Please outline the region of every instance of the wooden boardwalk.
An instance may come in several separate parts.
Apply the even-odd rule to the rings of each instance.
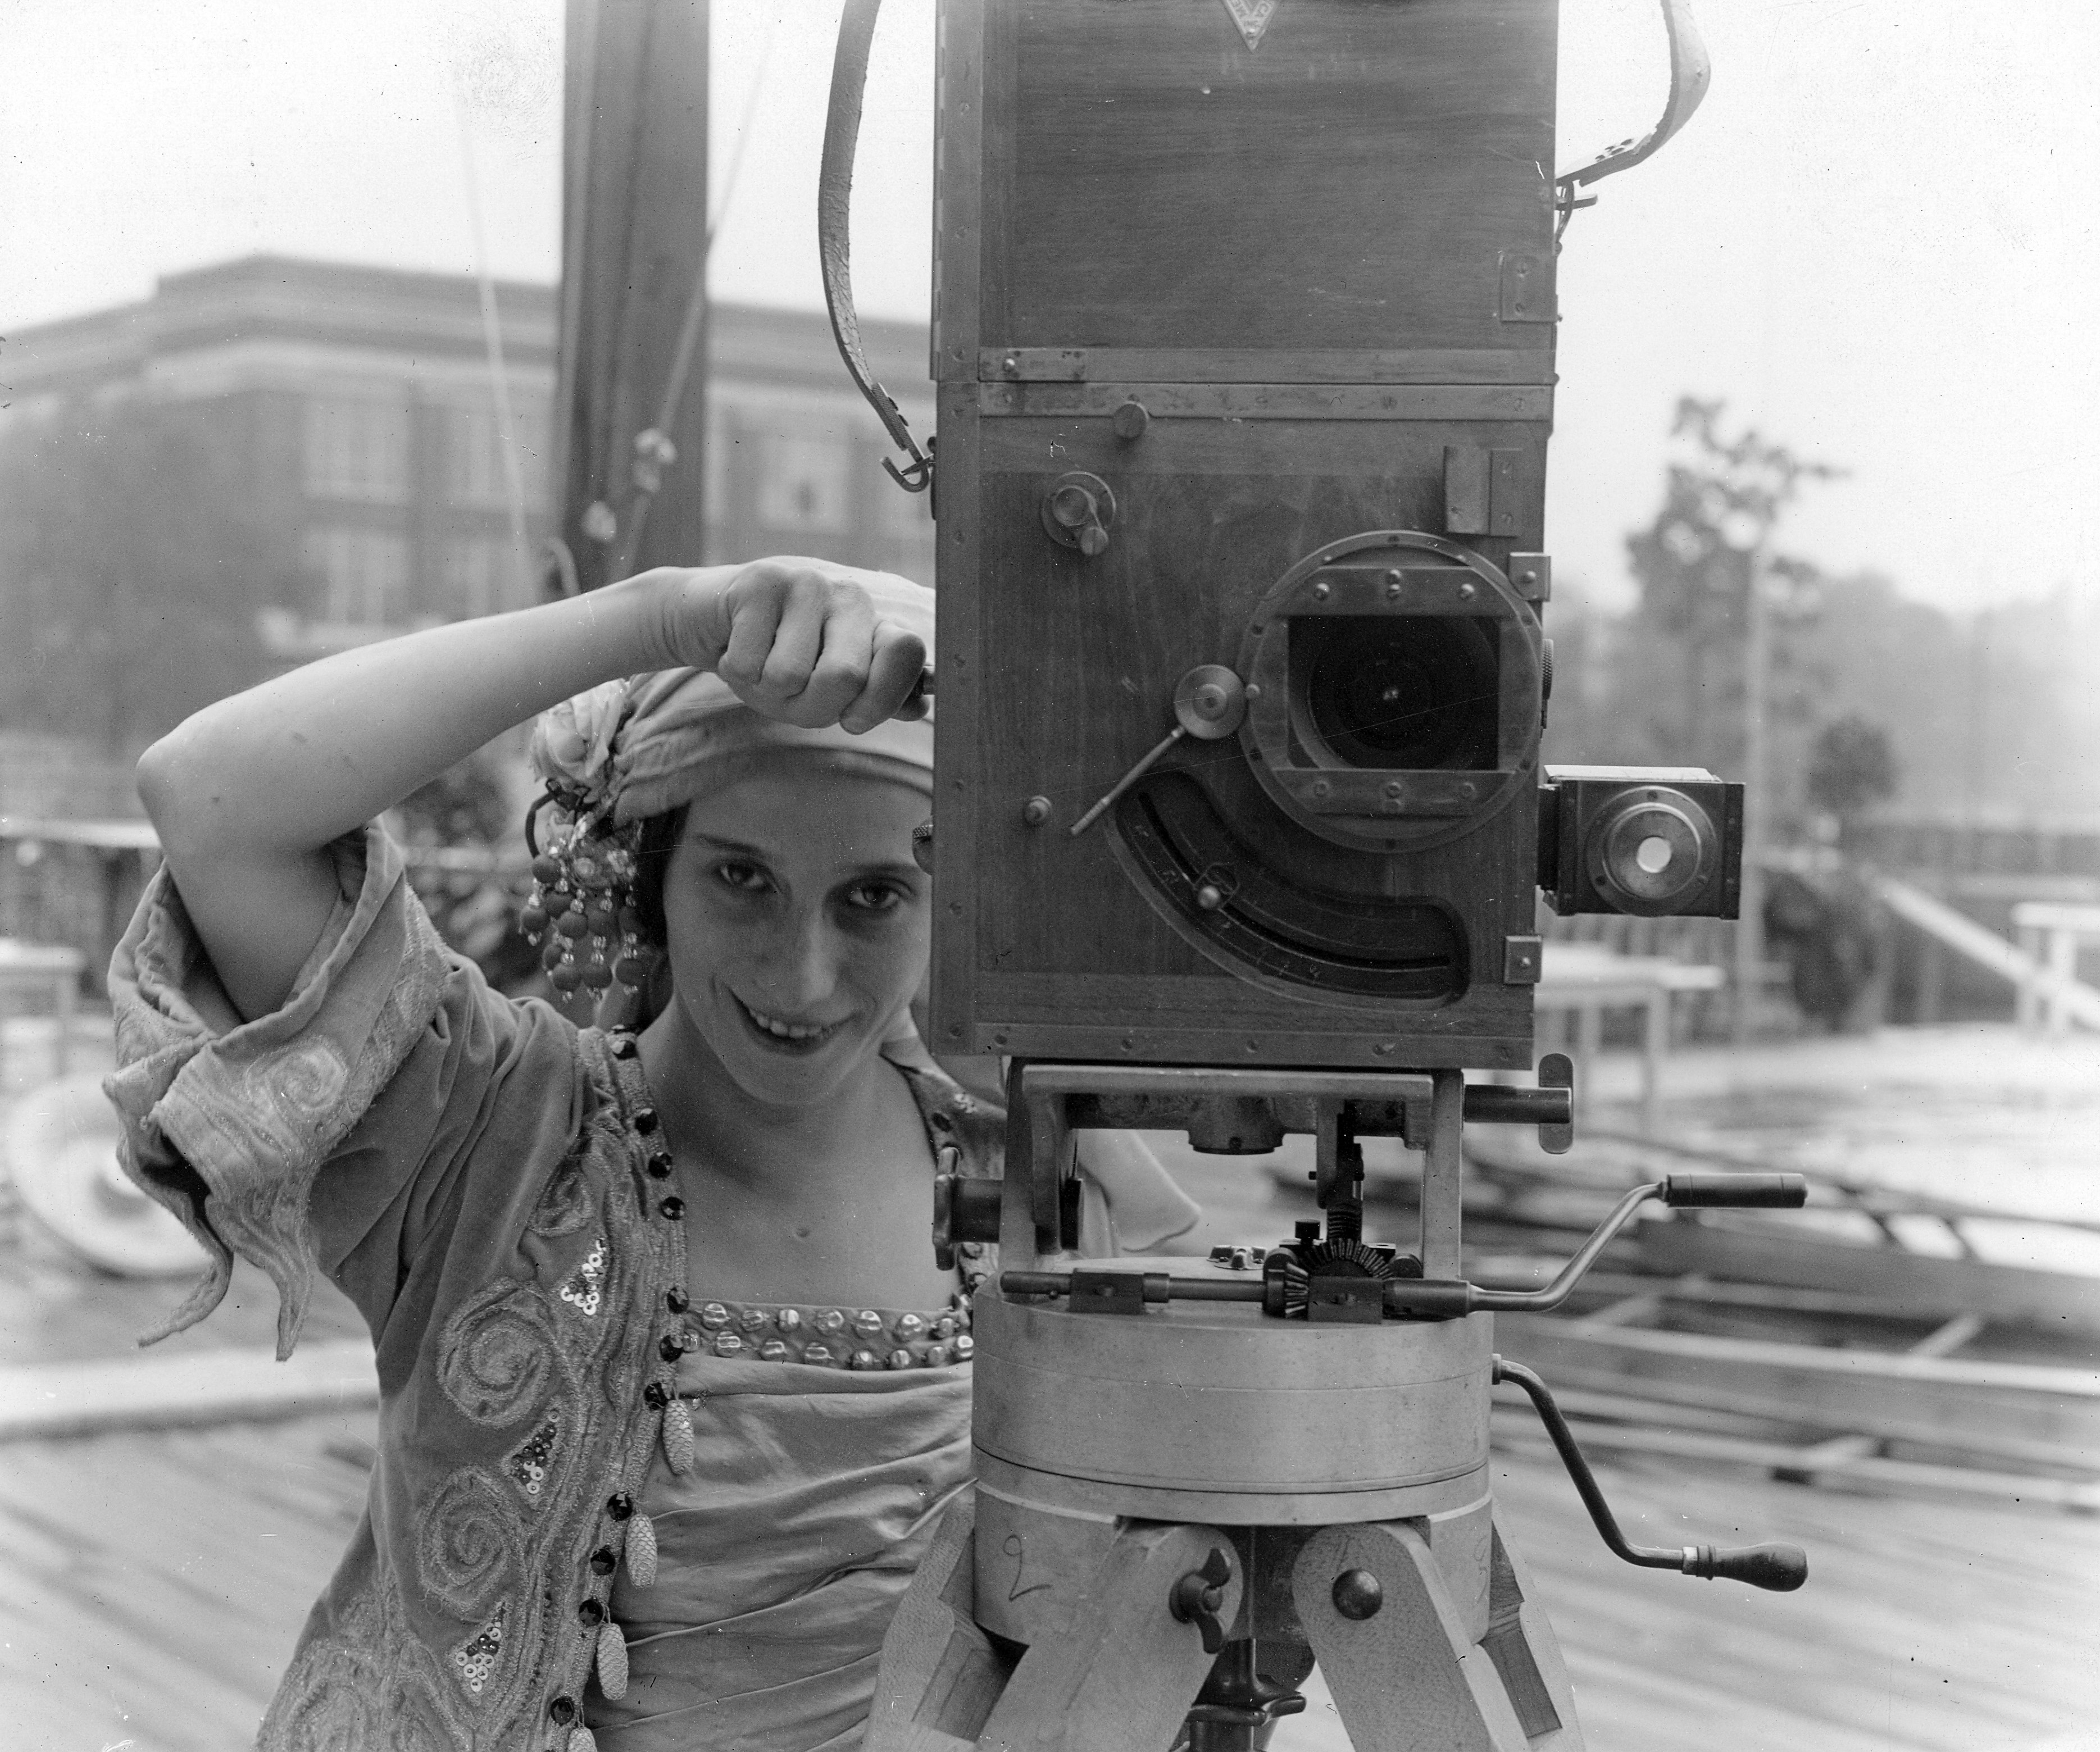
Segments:
[[[1632,1536],[1654,1542],[1789,1538],[1811,1551],[1811,1581],[1793,1596],[1629,1569],[1604,1551],[1555,1460],[1525,1449],[1502,1456],[1495,1486],[1562,1638],[1592,1752],[2020,1752],[2100,1721],[2100,1667],[2089,1656],[2100,1614],[2100,1522],[2040,1511],[1963,1509],[1785,1486],[1741,1472],[1604,1466],[1599,1476]],[[0,1735],[11,1752],[233,1752],[248,1744],[302,1618],[353,1527],[366,1485],[369,1414],[196,1430],[121,1432],[8,1445],[0,1455]],[[1316,1687],[1308,1714],[1285,1726],[1277,1752],[1342,1752],[1339,1724]]]
[[[1519,1419],[1501,1424],[1496,1485],[1508,1531],[1526,1554],[1567,1654],[1586,1737],[1594,1752],[2058,1752],[2100,1746],[2100,1520],[2036,1507],[1927,1501],[1782,1484],[1741,1467],[1599,1457],[1599,1476],[1630,1536],[1645,1543],[1795,1540],[1811,1556],[1808,1587],[1789,1596],[1627,1568],[1604,1551],[1556,1460]],[[0,1442],[0,1752],[236,1752],[249,1742],[306,1613],[354,1526],[368,1481],[372,1413],[365,1409],[275,1421]],[[79,1271],[27,1234],[0,1250],[0,1366],[135,1355],[131,1340],[184,1286],[121,1282]],[[1182,1154],[1176,1158],[1216,1239],[1274,1239],[1296,1213],[1270,1203],[1268,1177],[1251,1166]],[[225,1306],[203,1328],[169,1342],[168,1355],[267,1346],[274,1330],[275,1291],[244,1270]],[[1343,1752],[1344,1740],[1315,1678],[1308,1714],[1282,1724],[1276,1752]],[[308,1330],[318,1339],[354,1338],[361,1328],[342,1299],[324,1290]],[[1718,1074],[1692,1061],[1683,1070],[1681,1116],[1715,1110]],[[2072,1191],[2090,1150],[2084,1138],[2054,1171]],[[2050,1116],[2084,1134],[2093,1106]]]

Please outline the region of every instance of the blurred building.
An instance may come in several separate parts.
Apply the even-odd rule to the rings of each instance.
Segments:
[[[0,344],[0,425],[12,437],[62,421],[72,435],[111,435],[142,402],[173,408],[203,436],[259,555],[280,554],[218,598],[254,665],[214,685],[245,686],[285,666],[417,625],[522,607],[538,598],[544,563],[539,545],[552,532],[557,294],[553,286],[505,281],[493,286],[496,348],[474,278],[258,256],[163,277],[144,301],[13,331]],[[717,306],[710,313],[704,480],[707,550],[694,563],[783,552],[832,558],[932,580],[933,539],[927,497],[905,494],[880,469],[888,440],[846,377],[822,313]],[[132,757],[40,722],[0,726],[0,934],[77,943],[99,975],[153,855],[132,787]],[[924,385],[928,345],[923,326],[862,320],[862,335],[875,371],[889,385]],[[899,397],[918,432],[933,430],[929,386]],[[108,517],[153,518],[150,507],[110,503]]]
[[[145,301],[14,331],[3,350],[11,426],[84,404],[109,421],[137,396],[183,406],[236,456],[249,510],[300,558],[297,589],[271,585],[259,628],[271,656],[292,661],[415,625],[520,607],[536,598],[541,541],[549,532],[557,308],[554,287],[504,280],[493,286],[501,392],[479,284],[471,277],[257,256],[163,277]],[[845,374],[822,314],[717,305],[711,312],[706,485],[708,561],[791,550],[932,578],[933,535],[927,501],[896,489],[878,466],[887,442]],[[924,381],[926,336],[919,324],[863,321],[862,335],[878,377],[892,386]],[[931,395],[901,396],[916,430],[932,430]]]

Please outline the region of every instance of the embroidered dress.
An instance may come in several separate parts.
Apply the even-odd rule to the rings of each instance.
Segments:
[[[339,904],[280,1010],[243,1024],[224,996],[166,872],[154,877],[111,967],[120,1068],[106,1085],[123,1121],[125,1164],[206,1247],[212,1269],[163,1331],[201,1320],[224,1295],[235,1250],[268,1271],[280,1290],[280,1354],[294,1345],[317,1268],[347,1292],[372,1328],[381,1390],[378,1453],[366,1510],[337,1573],[309,1617],[258,1742],[268,1752],[588,1752],[596,1743],[585,1714],[632,1663],[619,1615],[663,1573],[654,1516],[672,1455],[695,1454],[678,1503],[708,1501],[703,1455],[728,1438],[684,1397],[693,1369],[726,1360],[688,1349],[683,1207],[628,1037],[576,1030],[546,1005],[503,1000],[440,942],[404,882],[398,852],[375,827],[336,844]],[[926,1122],[929,1151],[952,1144],[963,1173],[995,1173],[999,1119],[926,1063],[901,1063]],[[849,1395],[864,1381],[922,1383],[964,1401],[968,1367],[949,1360],[877,1371],[783,1365]],[[905,1456],[931,1491],[947,1489],[947,1469]],[[676,1503],[666,1533],[684,1549]]]

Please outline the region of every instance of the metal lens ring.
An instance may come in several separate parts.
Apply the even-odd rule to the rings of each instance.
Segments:
[[[1322,838],[1352,849],[1386,852],[1429,848],[1472,832],[1525,790],[1537,766],[1544,650],[1536,615],[1496,567],[1463,545],[1418,531],[1372,531],[1328,544],[1299,561],[1260,598],[1247,625],[1235,673],[1246,682],[1242,746],[1258,783],[1286,814]]]
[[[1707,880],[1716,854],[1717,836],[1708,813],[1688,795],[1672,788],[1648,787],[1635,792],[1608,805],[1593,826],[1586,850],[1591,879],[1599,890],[1625,911],[1652,916],[1672,912]]]

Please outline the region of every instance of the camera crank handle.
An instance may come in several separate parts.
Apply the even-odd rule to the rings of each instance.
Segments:
[[[1801,1208],[1806,1203],[1806,1177],[1798,1173],[1681,1172],[1667,1175],[1661,1183],[1661,1202],[1671,1208]]]
[[[893,721],[915,722],[925,719],[930,710],[930,702],[936,691],[936,675],[933,664],[926,664],[906,696],[892,716]],[[934,867],[933,823],[930,819],[918,824],[913,830],[911,849],[915,863],[927,875],[933,875]]]
[[[1633,1546],[1625,1538],[1568,1423],[1543,1381],[1532,1370],[1497,1356],[1493,1358],[1492,1381],[1519,1385],[1530,1399],[1602,1538],[1614,1555],[1636,1566],[1671,1569],[1708,1579],[1734,1579],[1769,1591],[1792,1591],[1807,1579],[1807,1556],[1800,1547],[1782,1542],[1722,1550],[1710,1545],[1689,1545],[1676,1548]]]
[[[892,716],[894,720],[915,722],[926,717],[929,708],[929,703],[936,694],[936,676],[933,666],[930,663],[924,666],[918,678]]]

